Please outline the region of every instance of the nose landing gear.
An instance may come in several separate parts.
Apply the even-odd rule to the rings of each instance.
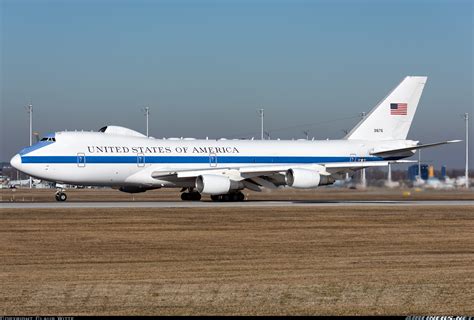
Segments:
[[[55,197],[56,201],[63,202],[67,200],[67,196],[66,193],[61,190],[58,190],[55,195]]]

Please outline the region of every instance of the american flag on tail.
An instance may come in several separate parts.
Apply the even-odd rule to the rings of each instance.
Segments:
[[[407,103],[391,103],[390,106],[390,114],[393,115],[407,115]]]

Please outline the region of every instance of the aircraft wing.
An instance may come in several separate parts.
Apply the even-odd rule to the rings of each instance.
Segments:
[[[155,171],[152,172],[152,177],[156,179],[161,179],[172,178],[176,179],[185,178],[194,178],[205,174],[222,175],[227,176],[231,179],[237,181],[241,181],[246,179],[277,174],[284,175],[287,170],[298,168],[313,170],[317,171],[322,175],[330,175],[336,173],[351,171],[355,171],[364,168],[386,166],[390,163],[396,163],[407,162],[398,160],[396,161],[373,161],[351,162],[340,162],[316,164],[291,164],[277,165],[255,166],[220,168],[211,168],[195,170],[175,169],[170,168],[165,170]]]
[[[332,176],[335,180],[343,179],[345,174],[359,170],[363,168],[387,166],[390,163],[400,163],[415,162],[417,161],[398,160],[393,161],[372,161],[350,162],[325,163],[317,164],[293,164],[271,165],[252,166],[220,168],[209,168],[196,170],[176,169],[170,168],[163,170],[150,172],[152,179],[156,179],[177,182],[187,180],[191,180],[201,175],[223,175],[234,181],[239,181],[248,189],[259,192],[262,187],[272,189],[282,185],[286,185],[285,174],[288,170],[297,168],[313,170],[324,176]]]
[[[160,171],[155,171],[151,174],[153,178],[160,178],[172,175],[174,175],[178,178],[185,178],[196,177],[205,174],[225,175],[234,180],[239,181],[251,176],[256,176],[268,174],[277,174],[282,173],[282,174],[291,168],[310,168],[315,166],[313,165],[270,165],[266,166],[251,166],[231,168],[212,168],[195,170],[171,169]],[[318,166],[318,168],[324,170],[324,166]]]

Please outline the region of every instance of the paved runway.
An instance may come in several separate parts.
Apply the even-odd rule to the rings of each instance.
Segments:
[[[223,202],[201,201],[197,202],[179,201],[132,202],[0,202],[0,209],[20,209],[33,208],[31,209],[42,208],[50,209],[59,208],[186,208],[229,207],[287,207],[291,206],[308,207],[350,207],[373,206],[474,206],[474,201],[470,200],[460,200],[418,201],[305,201],[301,200],[299,201],[255,201],[233,202]]]

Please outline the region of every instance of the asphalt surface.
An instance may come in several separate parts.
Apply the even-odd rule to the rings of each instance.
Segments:
[[[126,202],[0,202],[0,209],[12,209],[43,208],[47,209],[62,208],[204,208],[211,207],[215,208],[230,207],[287,207],[291,206],[308,207],[351,207],[374,206],[474,206],[474,200],[439,200],[435,201],[431,200],[423,201],[310,201],[301,200],[297,201],[254,201],[232,202],[193,201],[165,201],[143,202],[136,201]]]

